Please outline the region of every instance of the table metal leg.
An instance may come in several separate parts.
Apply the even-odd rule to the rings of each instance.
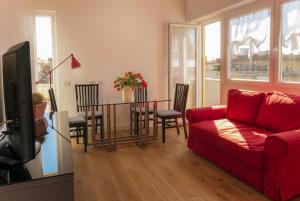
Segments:
[[[157,114],[157,102],[155,102],[157,101],[153,102],[153,129],[154,137],[157,137],[158,135],[158,129]]]
[[[88,107],[83,108],[85,109],[85,117],[86,121],[85,134],[84,132],[85,136],[84,145],[85,152],[87,152],[88,138]]]
[[[110,147],[112,147],[111,136],[111,124],[110,109],[110,105],[105,106],[107,107],[107,132],[109,144]]]
[[[138,115],[139,121],[139,143],[143,144],[142,143],[142,141],[143,135],[142,137],[143,133],[143,113],[142,111],[143,107],[142,103],[139,103],[139,117]]]
[[[117,148],[117,139],[116,134],[117,136],[116,131],[116,105],[113,105],[113,129],[114,141],[114,145],[113,145],[115,152]]]
[[[102,109],[101,113],[102,115],[101,122],[101,140],[104,140],[105,139],[104,124],[104,106],[101,106],[101,111]]]
[[[92,128],[92,140],[95,147],[96,145],[96,134],[95,130],[97,129],[96,127],[95,112],[95,107],[93,106],[91,106],[91,114]]]
[[[145,106],[145,145],[146,147],[148,143],[149,131],[149,102],[147,102]]]

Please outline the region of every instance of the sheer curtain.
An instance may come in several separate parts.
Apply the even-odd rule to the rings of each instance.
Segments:
[[[270,39],[270,35],[271,9],[267,8],[252,13],[234,18],[229,21],[228,46],[228,59],[229,79],[255,80],[265,81],[269,80],[269,69]]]
[[[231,53],[236,55],[248,53],[249,56],[263,52],[269,51],[270,45],[270,9],[264,9],[264,10],[253,13],[230,20],[230,29],[229,33],[230,39],[229,37],[230,45],[229,50]],[[244,51],[248,49],[250,51]]]
[[[283,54],[300,54],[300,1],[292,1],[284,4],[282,8],[282,20],[281,24],[282,36],[282,50]]]

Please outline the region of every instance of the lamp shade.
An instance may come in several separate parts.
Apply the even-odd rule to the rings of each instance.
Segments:
[[[72,58],[71,63],[71,68],[74,69],[82,67],[81,66],[80,62],[75,58],[73,54],[72,55],[71,60]]]

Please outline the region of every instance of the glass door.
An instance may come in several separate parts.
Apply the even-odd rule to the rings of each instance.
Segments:
[[[175,95],[175,91],[176,83],[180,83],[189,84],[189,93],[187,103],[187,108],[197,107],[199,104],[197,93],[198,89],[197,75],[198,71],[198,27],[190,25],[183,25],[171,24],[169,28],[170,47],[169,52],[169,98],[173,100]]]
[[[203,91],[202,96],[203,94],[202,100],[203,106],[212,106],[220,104],[220,98],[221,90],[220,81],[221,59],[221,21],[215,21],[217,22],[210,23],[203,26],[203,33],[202,37],[203,45],[203,57],[202,61],[203,71]]]

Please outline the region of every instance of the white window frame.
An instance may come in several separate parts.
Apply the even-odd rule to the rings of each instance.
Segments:
[[[274,60],[275,64],[274,66],[276,73],[275,71],[274,82],[274,87],[277,89],[293,89],[296,91],[300,89],[300,81],[298,82],[289,82],[281,81],[281,65],[280,61],[281,49],[281,14],[282,16],[281,10],[282,12],[281,7],[284,3],[292,1],[293,0],[275,0],[276,2],[274,6],[275,12],[274,22],[275,26],[274,33],[276,40],[274,41],[275,45],[274,52]]]
[[[205,44],[204,39],[205,35],[205,31],[204,29],[206,25],[212,24],[218,22],[220,22],[221,29],[220,34],[220,43],[221,41],[220,48],[220,55],[221,59],[220,64],[221,65],[220,70],[220,78],[218,79],[211,79],[220,82],[220,103],[223,95],[222,84],[224,80],[223,76],[224,74],[224,61],[225,63],[224,56],[224,27],[224,18],[221,16],[217,16],[215,17],[209,18],[205,20],[200,22],[201,34],[199,37],[202,37],[200,38],[201,44],[201,51],[199,51],[200,59],[201,59],[199,69],[201,69],[202,74],[200,79],[203,79],[198,81],[201,82],[198,86],[201,86],[202,92],[197,96],[201,97],[201,107],[205,106],[205,99],[206,93],[205,86],[205,82],[207,79],[205,76],[205,66],[206,68],[205,59]]]
[[[273,21],[274,16],[273,1],[271,0],[260,0],[260,1],[247,5],[231,11],[224,14],[224,28],[222,34],[223,32],[224,38],[224,45],[223,49],[224,53],[224,58],[226,62],[224,62],[224,71],[225,75],[223,77],[225,83],[232,85],[259,85],[267,87],[271,87],[273,85],[274,79],[274,60],[273,56],[272,51],[274,48],[274,34],[272,34],[274,29],[274,19]],[[271,32],[270,41],[270,47],[269,70],[269,80],[267,81],[260,80],[234,79],[230,79],[229,74],[230,68],[228,65],[228,39],[229,23],[230,19],[249,14],[250,13],[261,10],[266,8],[270,8],[271,10],[271,19],[270,34]]]

